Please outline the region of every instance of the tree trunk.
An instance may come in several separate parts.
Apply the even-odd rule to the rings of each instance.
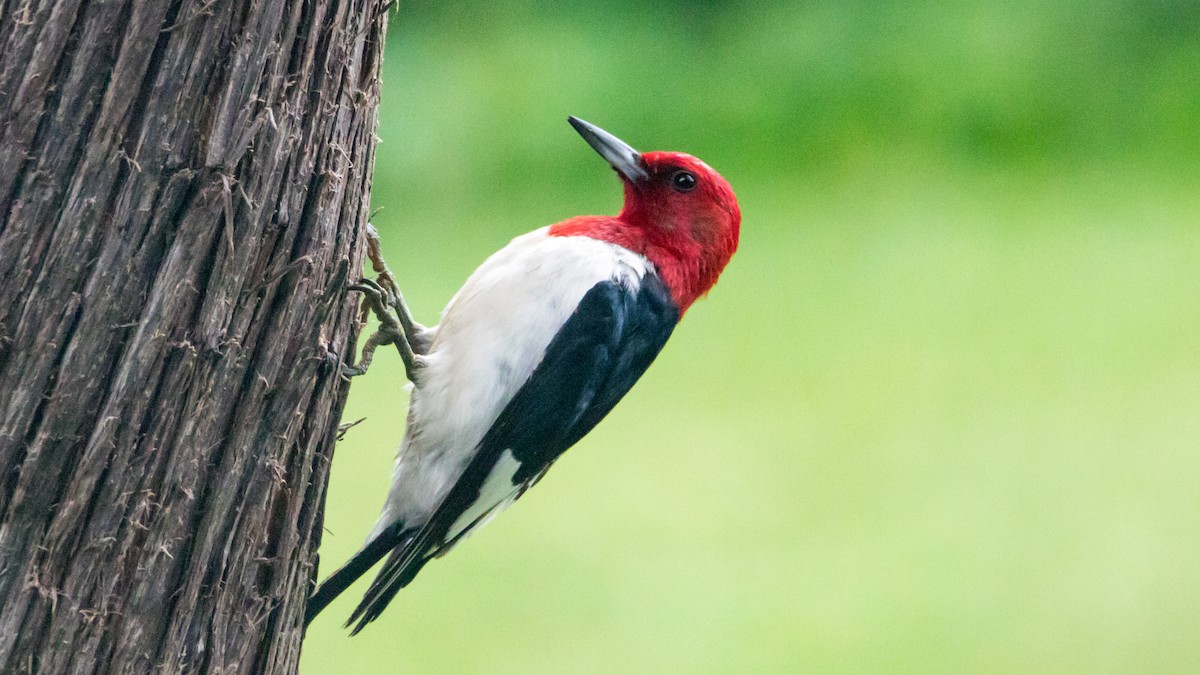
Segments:
[[[387,8],[381,0],[0,0],[0,672],[294,672],[299,658],[304,602],[314,570],[329,462],[347,387],[337,368],[357,334],[355,303],[342,290],[361,269],[373,155],[379,68]]]

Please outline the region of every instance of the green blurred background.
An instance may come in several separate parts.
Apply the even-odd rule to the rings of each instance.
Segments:
[[[509,512],[422,573],[375,624],[353,640],[339,627],[367,584],[358,585],[314,624],[304,649],[304,673],[1200,672],[1200,4],[1193,0],[1019,0],[1007,3],[815,0],[808,2],[403,2],[390,27],[374,198],[387,256],[419,318],[430,323],[475,265],[519,233],[581,213],[614,213],[619,207],[618,180],[564,121],[572,113],[601,125],[639,148],[687,150],[716,167],[736,188],[744,215],[741,249],[709,298],[696,304],[647,376],[609,418]],[[322,577],[360,546],[385,496],[407,404],[399,358],[388,352],[354,388],[346,419],[368,418],[337,447],[322,552]]]

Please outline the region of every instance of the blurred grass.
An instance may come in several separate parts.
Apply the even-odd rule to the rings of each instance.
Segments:
[[[744,213],[742,248],[710,298],[697,304],[647,376],[613,414],[516,507],[423,574],[372,627],[352,640],[340,629],[364,582],[314,624],[305,647],[303,672],[605,673],[882,672],[1193,672],[1200,669],[1200,414],[1200,4],[1181,1],[1022,1],[999,6],[927,2],[691,3],[406,3],[391,25],[374,195],[387,255],[419,317],[430,323],[472,268],[518,233],[579,213],[612,213],[620,206],[616,179],[564,123],[568,112],[596,122],[641,148],[689,150],[718,168],[736,188]],[[368,417],[337,449],[322,551],[323,575],[354,552],[378,514],[403,426],[405,397],[399,359],[380,356],[368,377],[356,382],[346,418]]]

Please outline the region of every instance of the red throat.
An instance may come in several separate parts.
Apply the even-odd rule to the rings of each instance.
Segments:
[[[670,230],[644,226],[626,219],[628,214],[624,212],[619,216],[580,216],[563,221],[550,227],[549,234],[553,236],[585,236],[615,244],[646,257],[653,265],[670,290],[681,315],[712,287],[737,247],[738,227],[715,233],[713,239],[702,243],[690,237],[683,237]]]
[[[649,176],[636,182],[624,179],[624,207],[618,216],[584,216],[572,218],[552,226],[550,236],[585,236],[619,245],[648,258],[670,290],[681,315],[713,286],[738,246],[741,216],[736,198],[730,186],[719,174],[695,157],[680,153],[651,152],[640,155]],[[694,178],[691,188],[681,191],[673,182],[683,172]]]

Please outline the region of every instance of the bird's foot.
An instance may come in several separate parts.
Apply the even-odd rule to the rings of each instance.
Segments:
[[[384,302],[382,291],[376,283],[363,278],[359,283],[348,287],[347,291],[357,291],[363,293],[361,321],[366,322],[368,312],[373,312],[380,321],[380,328],[370,335],[363,346],[361,356],[357,364],[342,364],[342,376],[349,378],[365,374],[369,368],[376,348],[381,345],[390,344],[398,344],[398,340],[403,342],[403,336],[399,331],[399,325]]]
[[[387,304],[394,310],[396,319],[400,324],[414,354],[423,355],[428,352],[433,338],[433,331],[415,321],[396,282],[393,274],[384,259],[379,234],[372,224],[367,224],[367,256],[376,275],[377,284],[383,293]]]
[[[432,339],[433,331],[414,321],[391,271],[383,257],[379,234],[372,224],[367,224],[367,256],[377,277],[375,281],[364,278],[347,289],[364,293],[360,320],[365,323],[369,313],[374,313],[380,323],[379,329],[371,335],[363,346],[362,357],[356,365],[343,365],[343,375],[348,378],[363,374],[369,367],[374,351],[380,345],[395,344],[404,363],[408,379],[415,383],[422,363],[421,357],[428,352]]]
[[[399,352],[409,379],[415,382],[416,375],[420,362],[409,341],[400,318],[393,313],[395,305],[395,296],[377,282],[364,278],[346,290],[357,291],[363,294],[363,319],[368,312],[374,313],[380,324],[379,328],[369,337],[363,346],[361,356],[356,365],[342,365],[342,375],[349,378],[367,373],[375,350],[380,345],[394,344]]]

